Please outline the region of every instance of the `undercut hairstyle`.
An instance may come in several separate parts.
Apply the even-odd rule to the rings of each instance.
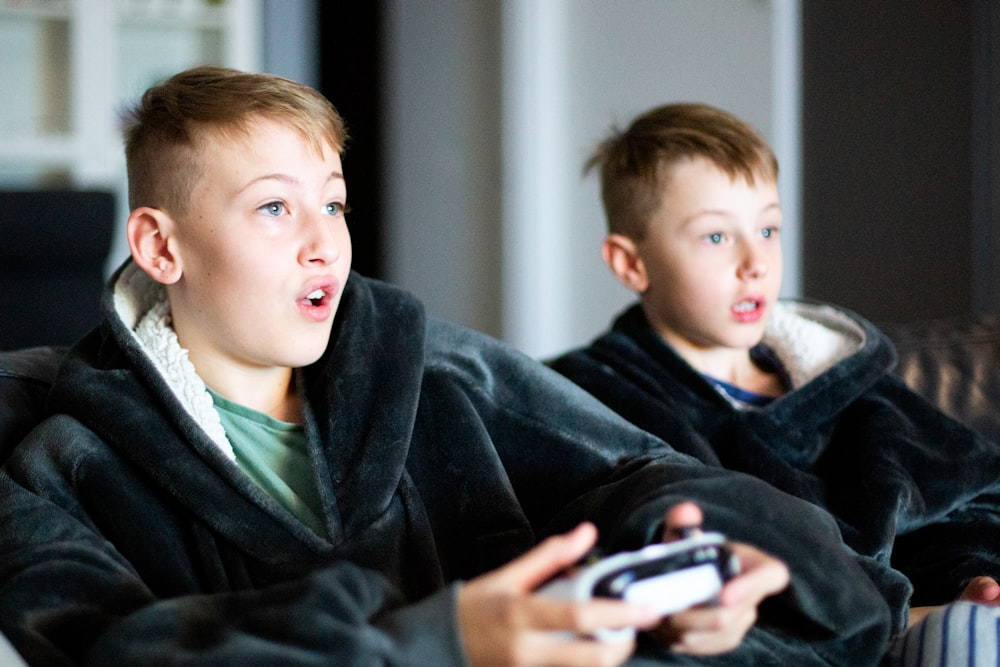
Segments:
[[[326,145],[342,155],[348,138],[344,122],[331,103],[317,91],[305,85],[272,74],[252,73],[217,66],[201,66],[182,72],[147,90],[139,101],[122,113],[130,209],[146,206],[164,210],[173,215],[185,215],[191,191],[202,171],[199,142],[208,135],[236,140],[251,138],[254,122],[264,119],[286,124],[312,143],[319,154]]]
[[[764,182],[777,183],[778,161],[771,148],[756,129],[729,113],[705,104],[683,103],[657,107],[637,117],[624,132],[614,127],[608,137],[598,145],[584,166],[584,175],[595,168],[599,170],[601,194],[609,231],[626,236],[637,242],[644,240],[651,219],[661,204],[663,187],[673,167],[680,162],[699,157],[707,158],[734,180],[741,178],[752,186],[758,178]]]

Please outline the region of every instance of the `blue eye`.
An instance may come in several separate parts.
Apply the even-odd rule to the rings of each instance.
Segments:
[[[763,229],[761,233],[763,238],[768,239],[774,237],[778,235],[779,231],[778,227],[769,227]]]
[[[331,202],[325,205],[325,211],[328,215],[335,216],[343,215],[346,211],[346,206],[339,202]]]
[[[286,209],[284,203],[277,201],[273,201],[265,204],[257,210],[260,211],[268,215],[276,217],[282,215]]]
[[[706,239],[712,244],[721,244],[725,237],[723,233],[717,232],[706,235]]]

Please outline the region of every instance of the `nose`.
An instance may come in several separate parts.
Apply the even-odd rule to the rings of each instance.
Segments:
[[[749,245],[745,249],[744,253],[737,270],[738,276],[744,280],[758,280],[763,278],[767,275],[768,269],[766,259],[763,253]]]
[[[342,235],[339,229],[345,222],[332,217],[313,213],[305,223],[306,231],[300,252],[300,261],[304,264],[331,264],[337,261],[341,253]]]

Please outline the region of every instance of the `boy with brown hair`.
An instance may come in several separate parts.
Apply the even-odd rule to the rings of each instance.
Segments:
[[[1000,558],[995,547],[1000,541],[1000,448],[939,412],[891,373],[896,352],[878,328],[844,309],[808,301],[779,300],[782,269],[777,159],[760,134],[740,119],[706,104],[675,104],[655,108],[637,117],[625,131],[614,131],[595,151],[585,169],[598,168],[609,232],[602,245],[602,257],[617,279],[638,294],[638,302],[616,318],[610,330],[591,343],[548,363],[630,421],[707,464],[748,473],[830,512],[838,521],[846,544],[855,551],[893,609],[896,633],[935,607],[960,599],[992,606],[1000,603]],[[991,611],[963,606],[953,616]]]
[[[146,92],[125,126],[131,211],[126,228],[132,255],[111,280],[102,326],[80,341],[65,359],[48,399],[51,415],[13,450],[0,475],[0,628],[31,664],[157,664],[616,665],[631,658],[636,642],[590,639],[601,628],[649,628],[635,664],[695,663],[722,652],[745,664],[775,654],[797,665],[870,662],[887,633],[886,606],[843,553],[835,528],[825,515],[752,479],[698,464],[623,421],[542,365],[483,335],[425,317],[419,302],[400,290],[352,273],[346,187],[341,160],[346,134],[337,112],[314,90],[277,77],[202,66],[179,74]],[[761,547],[733,542],[743,572],[724,586],[718,607],[685,610],[663,621],[648,608],[615,600],[563,601],[535,594],[536,588],[581,558],[599,538],[605,552],[637,548],[703,518],[706,526]],[[842,571],[845,582],[821,581],[815,571]]]

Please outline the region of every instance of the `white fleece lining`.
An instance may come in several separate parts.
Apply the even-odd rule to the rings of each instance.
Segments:
[[[799,388],[856,351],[866,342],[863,329],[845,314],[830,306],[793,302],[779,302],[776,306],[768,325],[762,342],[772,349],[781,361],[790,377],[793,389]]]
[[[159,372],[180,403],[226,457],[235,462],[235,455],[231,444],[228,440],[210,394],[188,358],[188,351],[182,347],[171,325],[170,309],[164,288],[133,263],[122,271],[114,287],[114,301],[116,312]]]

